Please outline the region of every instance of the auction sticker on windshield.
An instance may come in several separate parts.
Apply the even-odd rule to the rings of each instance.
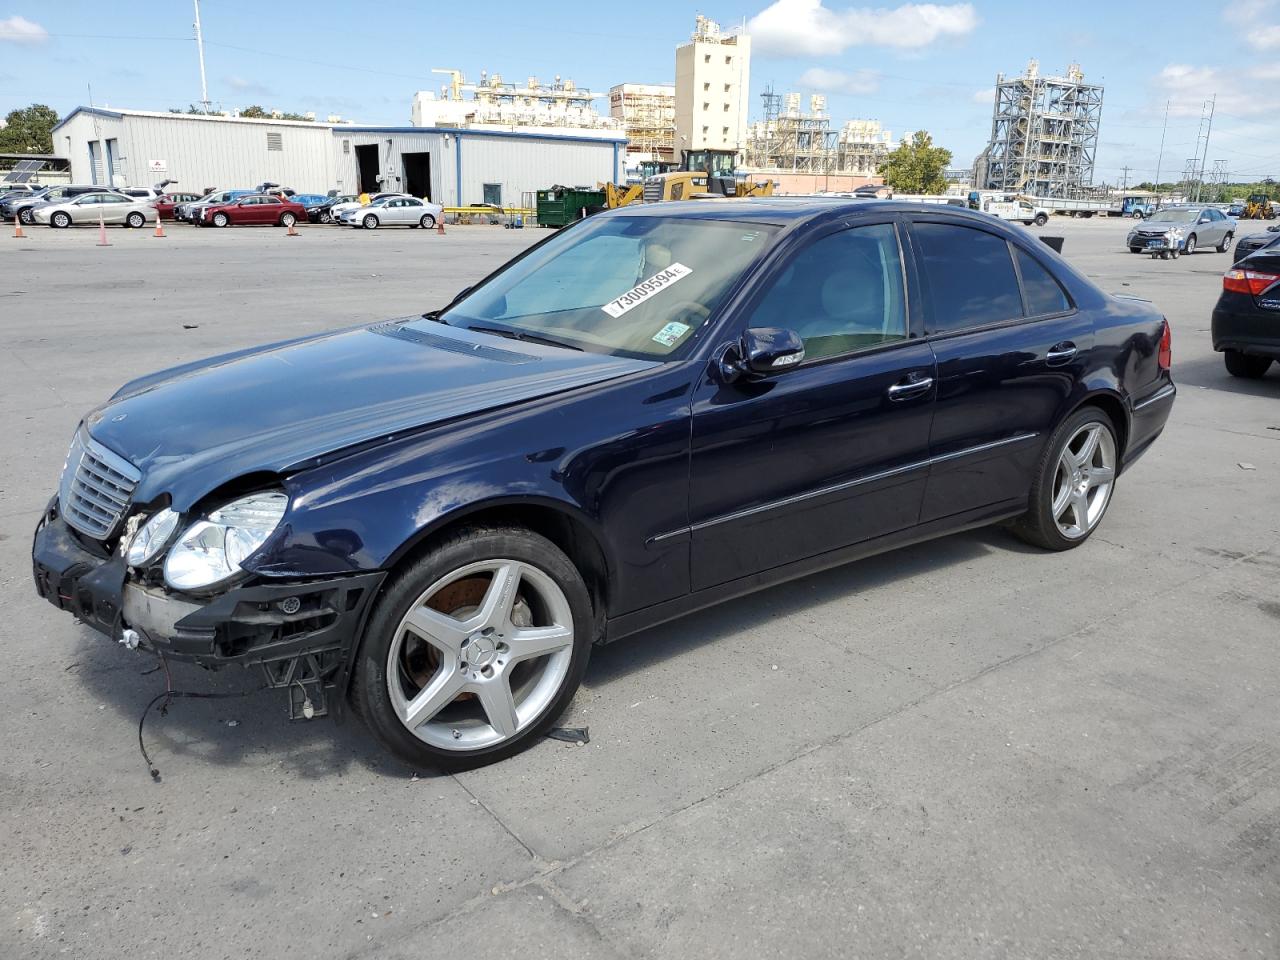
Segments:
[[[659,271],[652,277],[643,281],[620,296],[603,305],[601,309],[614,318],[620,317],[653,296],[692,273],[691,269],[680,263],[673,263],[668,267]]]

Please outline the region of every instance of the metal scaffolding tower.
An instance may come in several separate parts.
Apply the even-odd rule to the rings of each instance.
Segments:
[[[801,97],[799,93],[777,94],[768,86],[762,95],[764,119],[749,127],[745,159],[747,166],[764,170],[800,173],[872,175],[892,147],[890,135],[880,129],[880,123],[872,120],[851,120],[838,130],[832,129],[824,95],[811,95],[807,112],[801,110]]]
[[[1079,65],[1071,64],[1065,77],[1041,77],[1037,60],[1031,60],[1023,76],[1010,79],[997,75],[991,139],[975,165],[980,172],[979,188],[1046,197],[1067,198],[1083,196],[1091,185],[1100,125],[1104,86],[1085,83]]]

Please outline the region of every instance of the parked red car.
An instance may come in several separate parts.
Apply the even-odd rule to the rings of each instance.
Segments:
[[[299,221],[307,222],[306,209],[301,205],[278,195],[264,194],[252,194],[229,202],[208,207],[201,212],[200,225],[220,227],[243,224],[272,225],[291,227]]]
[[[195,202],[202,199],[202,195],[189,193],[165,193],[158,198],[153,205],[156,209],[161,220],[176,220],[175,209],[179,204]]]

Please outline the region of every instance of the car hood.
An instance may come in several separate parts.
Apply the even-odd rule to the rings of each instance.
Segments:
[[[1170,229],[1188,229],[1196,224],[1183,221],[1175,221],[1155,219],[1148,219],[1134,226],[1134,229],[1166,231]]]
[[[413,317],[282,343],[180,367],[131,382],[87,418],[88,431],[100,443],[133,463],[143,474],[134,497],[142,503],[168,492],[176,509],[185,509],[221,484],[251,473],[283,474],[324,461],[346,449],[475,414],[594,384],[647,369],[656,363],[511,341]]]

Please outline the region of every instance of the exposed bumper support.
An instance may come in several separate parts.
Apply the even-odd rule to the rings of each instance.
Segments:
[[[71,613],[96,630],[118,641],[126,628],[138,631],[145,645],[170,657],[214,668],[232,664],[246,666],[320,655],[329,677],[343,682],[369,606],[385,574],[376,572],[316,580],[258,583],[231,589],[207,601],[168,592],[159,587],[141,585],[130,578],[122,557],[97,551],[74,536],[51,505],[36,532],[32,549],[33,572],[38,592],[52,604]]]

